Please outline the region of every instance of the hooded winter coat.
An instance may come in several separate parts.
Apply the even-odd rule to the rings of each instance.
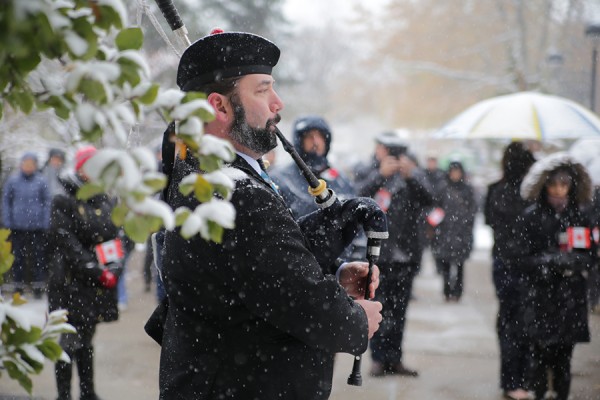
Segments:
[[[115,203],[105,194],[96,195],[87,200],[77,200],[76,193],[83,183],[77,176],[69,176],[60,179],[66,194],[59,194],[53,199],[50,238],[49,242],[53,245],[49,266],[49,310],[64,309],[69,310],[69,321],[78,326],[118,320],[117,296],[116,288],[108,289],[101,285],[99,279],[103,271],[96,257],[95,246],[119,236],[119,229],[113,223],[110,216]]]
[[[516,224],[522,213],[532,202],[521,197],[520,188],[522,181],[529,168],[535,161],[532,154],[517,142],[512,142],[505,150],[503,161],[503,178],[488,186],[484,207],[485,222],[492,228],[494,236],[494,243],[492,251],[493,256],[502,259],[505,264],[508,260],[507,255],[513,253],[520,246],[516,232]]]
[[[327,399],[330,392],[335,352],[362,353],[367,349],[367,320],[363,309],[350,298],[332,275],[324,275],[325,262],[320,263],[311,252],[300,225],[295,221],[286,204],[245,160],[239,157],[225,171],[236,183],[230,201],[236,210],[235,228],[224,232],[222,243],[208,242],[197,236],[186,240],[176,231],[166,233],[162,273],[169,305],[163,325],[160,377],[161,399],[214,399],[221,398],[244,399]],[[197,161],[188,156],[184,161],[176,160],[168,202],[173,207],[187,206],[192,209],[199,205],[193,195],[183,196],[177,189],[178,183],[187,174],[198,171]]]
[[[341,200],[355,197],[356,193],[349,179],[337,169],[330,166],[327,157],[331,144],[331,133],[328,125],[322,118],[315,116],[306,116],[298,119],[294,125],[293,138],[294,148],[316,176],[327,183],[328,188],[332,189]],[[318,209],[313,196],[309,194],[307,182],[296,163],[292,163],[269,172],[270,176],[277,185],[284,199],[294,214],[298,218]],[[320,156],[303,151],[303,138],[306,133],[314,129],[322,133],[326,146],[324,155]]]
[[[538,344],[572,344],[589,341],[588,315],[586,286],[587,272],[595,262],[596,246],[591,236],[592,221],[582,206],[590,200],[591,194],[590,178],[584,168],[565,153],[556,153],[535,163],[526,176],[521,186],[521,195],[527,200],[536,202],[525,210],[517,230],[521,245],[513,257],[515,264],[523,273],[528,286],[528,291],[525,301],[525,325],[530,338]],[[573,184],[569,196],[569,203],[564,211],[556,212],[548,203],[545,186],[549,174],[560,167],[567,170],[572,179]],[[562,252],[559,241],[568,228],[584,228],[585,235],[578,239],[590,247]]]

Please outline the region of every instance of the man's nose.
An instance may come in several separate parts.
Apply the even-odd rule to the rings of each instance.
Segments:
[[[271,104],[270,110],[272,111],[270,112],[276,113],[280,112],[284,107],[284,104],[280,97],[279,97],[277,93],[274,93],[274,98]]]

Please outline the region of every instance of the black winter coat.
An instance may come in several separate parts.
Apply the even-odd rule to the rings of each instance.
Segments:
[[[359,184],[357,180],[357,189],[360,195],[374,198],[387,215],[389,238],[383,241],[379,263],[386,263],[398,262],[403,263],[420,263],[424,246],[422,233],[424,209],[433,205],[433,193],[423,171],[415,167],[412,178],[404,179],[398,173],[386,179],[379,174],[379,166],[376,164],[371,167],[370,173],[362,172]]]
[[[208,242],[197,236],[186,241],[178,231],[166,233],[162,274],[169,302],[164,325],[160,371],[160,399],[327,399],[330,394],[334,354],[340,352],[359,354],[367,348],[367,320],[363,309],[350,298],[332,275],[324,275],[321,266],[311,252],[302,232],[282,198],[239,156],[226,172],[235,180],[235,189],[230,200],[237,212],[234,229],[225,231],[222,243]],[[199,204],[194,197],[180,195],[176,185],[185,175],[199,170],[192,157],[176,162],[169,202],[175,208],[182,206],[194,208]]]
[[[522,198],[520,194],[520,189],[521,181],[511,181],[503,179],[490,185],[488,189],[484,207],[484,215],[486,224],[492,228],[494,237],[494,243],[492,253],[495,257],[499,257],[508,263],[507,256],[514,253],[519,249],[521,245],[517,231],[517,224],[523,212],[532,202]]]
[[[446,180],[445,184],[440,186],[438,194],[439,201],[438,205],[444,210],[445,216],[441,223],[435,227],[435,235],[432,247],[432,252],[436,259],[439,259],[461,263],[467,260],[473,248],[473,230],[477,206],[473,187],[463,181],[457,182],[453,182]]]
[[[568,227],[584,227],[591,228],[591,222],[588,215],[572,204],[559,215],[543,201],[534,205],[525,210],[521,224],[517,227],[522,245],[517,265],[522,272],[528,285],[528,291],[525,302],[525,325],[531,340],[541,344],[573,344],[591,340],[588,325],[587,290],[587,273],[594,261],[594,246],[592,241],[592,250],[574,250],[571,256],[576,257],[572,267],[567,268],[559,264],[556,258],[559,253],[559,233],[566,231]]]
[[[69,311],[69,322],[78,326],[118,320],[117,295],[116,288],[106,289],[98,282],[103,270],[96,259],[95,245],[119,237],[119,229],[111,222],[111,213],[115,203],[105,194],[97,195],[86,201],[76,199],[76,193],[82,182],[75,176],[60,180],[65,189],[65,194],[57,195],[53,201],[51,219],[50,241],[52,248],[49,265],[49,310],[64,309]]]

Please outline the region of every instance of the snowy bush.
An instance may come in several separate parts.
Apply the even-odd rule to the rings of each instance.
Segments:
[[[140,27],[125,27],[127,20],[126,10],[121,0],[33,0],[23,1],[13,0],[7,2],[0,13],[0,41],[5,44],[0,50],[0,118],[7,107],[25,113],[51,108],[59,118],[74,120],[78,123],[82,141],[95,142],[108,135],[118,144],[112,149],[101,149],[86,167],[86,173],[91,176],[92,182],[81,189],[79,196],[83,199],[103,191],[120,198],[120,205],[113,214],[113,223],[124,226],[129,237],[138,242],[144,242],[149,234],[164,226],[168,229],[185,222],[181,217],[175,218],[172,210],[163,203],[151,198],[166,184],[166,178],[159,173],[149,151],[128,148],[128,132],[143,121],[148,112],[159,112],[168,121],[177,121],[180,128],[173,140],[198,157],[203,170],[209,173],[220,169],[224,161],[231,161],[235,154],[227,142],[212,138],[206,151],[201,123],[214,117],[203,93],[185,92],[170,88],[164,89],[149,80],[149,68],[140,50],[143,43],[143,33]],[[199,233],[207,240],[221,241],[222,229],[206,221],[201,224],[194,224],[194,235]],[[231,184],[215,186],[208,180],[197,180],[197,192],[228,191]],[[41,64],[55,64],[54,73],[32,74]],[[223,224],[231,227],[234,216],[225,208],[223,214],[230,216]]]
[[[27,302],[16,293],[8,302],[0,295],[0,376],[5,369],[11,378],[17,380],[26,391],[31,394],[32,390],[31,374],[38,374],[42,371],[45,360],[70,362],[69,357],[57,343],[59,336],[64,333],[71,334],[75,333],[74,327],[66,323],[67,319],[66,311],[60,310],[47,314],[43,326],[36,326],[31,320],[31,316],[21,311],[18,307]]]
[[[128,27],[126,10],[122,0],[8,0],[1,3],[0,16],[0,123],[18,113],[28,114],[49,109],[63,122],[77,123],[81,141],[99,143],[109,135],[114,148],[102,148],[84,167],[92,181],[80,189],[78,196],[84,199],[100,192],[107,192],[121,200],[111,216],[114,224],[124,227],[127,235],[137,242],[145,242],[149,234],[163,227],[185,226],[185,236],[200,234],[206,240],[221,241],[224,228],[232,228],[235,212],[228,201],[232,183],[226,176],[217,174],[224,162],[233,160],[234,152],[229,143],[203,134],[203,123],[214,117],[203,93],[184,93],[177,89],[163,88],[149,80],[149,68],[140,50],[144,41],[141,27]],[[158,171],[152,154],[143,148],[128,148],[128,133],[141,124],[150,112],[159,112],[165,120],[178,122],[179,132],[172,137],[184,155],[190,150],[199,160],[202,169],[210,175],[204,178],[199,175],[187,184],[203,204],[196,210],[175,213],[163,202],[155,199],[155,194],[165,187],[166,177]],[[64,356],[56,341],[59,333],[69,331],[64,312],[51,313],[43,327],[31,325],[20,315],[18,307],[22,300],[17,297],[9,301],[0,298],[0,320],[2,327],[0,346],[0,359],[9,376],[19,381],[24,388],[31,392],[30,374],[39,373],[44,358],[55,361]],[[0,279],[13,262],[7,232],[0,233]],[[225,200],[211,201],[213,191]]]

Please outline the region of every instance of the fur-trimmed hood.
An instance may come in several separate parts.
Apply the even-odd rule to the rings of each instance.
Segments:
[[[557,152],[543,158],[532,165],[522,183],[520,190],[522,198],[526,200],[535,201],[539,199],[544,186],[550,173],[560,167],[566,167],[576,185],[575,200],[578,204],[590,202],[592,195],[592,186],[591,179],[585,167],[569,154],[566,152]]]

